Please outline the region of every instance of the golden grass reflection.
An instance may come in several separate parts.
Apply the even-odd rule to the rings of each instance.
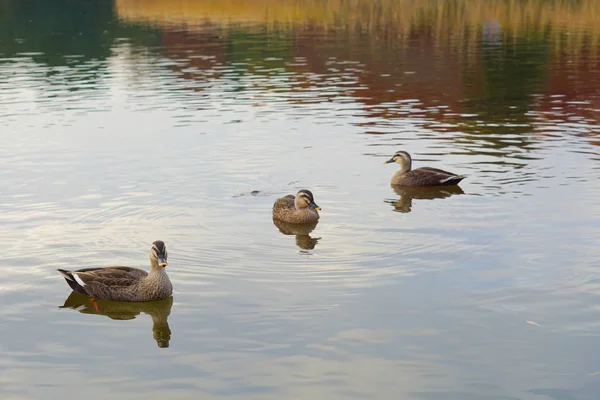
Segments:
[[[369,31],[408,33],[416,26],[428,25],[435,36],[465,34],[473,28],[495,23],[514,34],[534,26],[547,27],[553,34],[560,34],[566,31],[570,33],[569,42],[577,41],[576,34],[581,31],[589,32],[596,40],[600,29],[600,16],[597,12],[597,2],[593,0],[581,0],[576,2],[565,0],[462,0],[453,1],[425,0],[420,1],[410,0],[225,0],[196,1],[192,0],[116,0],[116,9],[119,18],[126,21],[150,23],[159,27],[185,26],[190,27],[204,26],[207,22],[220,25],[232,23],[253,23],[282,26],[331,28],[344,27],[356,32]]]

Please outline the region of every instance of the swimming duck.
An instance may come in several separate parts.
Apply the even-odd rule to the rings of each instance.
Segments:
[[[277,199],[273,206],[272,214],[273,218],[289,223],[304,224],[315,222],[319,220],[319,214],[317,210],[321,209],[314,201],[313,193],[305,188],[297,192],[296,196],[290,195]]]
[[[172,285],[165,270],[167,264],[167,251],[164,242],[158,240],[152,243],[150,253],[151,269],[149,273],[143,270],[131,267],[115,266],[100,268],[86,268],[74,271],[58,269],[59,273],[63,276],[71,288],[77,292],[101,299],[108,300],[139,302],[162,300],[172,295]]]
[[[384,164],[393,163],[399,163],[400,169],[393,174],[391,180],[392,185],[417,187],[418,186],[445,186],[458,184],[465,176],[459,175],[435,168],[425,167],[411,170],[412,162],[411,156],[405,151],[397,151],[391,159],[384,162]]]

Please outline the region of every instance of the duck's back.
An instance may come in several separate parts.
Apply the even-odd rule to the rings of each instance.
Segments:
[[[292,195],[288,195],[281,198],[278,198],[275,202],[273,206],[273,210],[287,209],[288,210],[295,210],[295,197]]]
[[[464,177],[444,170],[428,167],[422,167],[403,173],[398,173],[393,176],[392,184],[403,186],[412,186],[416,187],[421,186],[436,186],[457,185]]]
[[[96,272],[104,277],[109,278],[121,278],[126,277],[135,279],[139,279],[147,276],[148,272],[144,270],[138,268],[122,266],[110,266],[108,267],[103,267],[85,268],[74,271],[77,272]]]

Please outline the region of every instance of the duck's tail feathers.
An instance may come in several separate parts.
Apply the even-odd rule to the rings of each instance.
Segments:
[[[66,270],[62,269],[57,269],[58,272],[68,281],[74,281],[73,275],[72,275],[71,271]]]
[[[73,291],[84,294],[88,294],[85,290],[76,280],[71,271],[61,269],[57,269],[57,270],[65,279],[67,283]]]
[[[454,175],[456,176],[451,176],[447,178],[440,180],[440,184],[445,185],[452,185],[457,184],[461,181],[467,177],[463,175]]]

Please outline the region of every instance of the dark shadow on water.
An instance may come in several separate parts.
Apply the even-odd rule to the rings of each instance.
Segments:
[[[49,2],[39,0],[26,0],[22,1],[8,1],[7,6],[0,16],[3,28],[0,32],[0,52],[6,57],[14,57],[19,54],[26,53],[36,62],[52,66],[80,63],[91,60],[106,60],[111,54],[111,47],[114,37],[112,33],[115,29],[114,18],[113,2],[106,0],[74,1],[60,0]],[[67,58],[69,56],[79,56],[75,60]]]
[[[448,198],[454,195],[460,195],[465,193],[458,185],[434,187],[403,187],[394,185],[390,185],[399,198],[395,200],[390,199],[386,199],[385,202],[392,204],[394,208],[394,211],[405,213],[411,212],[413,204],[413,199],[422,200],[428,200]]]
[[[279,230],[282,234],[287,235],[296,235],[296,245],[300,248],[306,250],[313,250],[317,243],[321,238],[314,238],[309,235],[314,230],[318,223],[318,222],[307,224],[295,224],[284,222],[273,218],[273,223]]]
[[[151,302],[121,302],[95,299],[83,294],[72,292],[60,308],[70,308],[78,311],[84,314],[90,314],[103,315],[115,320],[129,320],[134,319],[143,312],[151,316],[153,323],[153,336],[159,348],[168,348],[171,335],[171,331],[167,321],[170,314],[173,301],[173,297],[164,300]]]

